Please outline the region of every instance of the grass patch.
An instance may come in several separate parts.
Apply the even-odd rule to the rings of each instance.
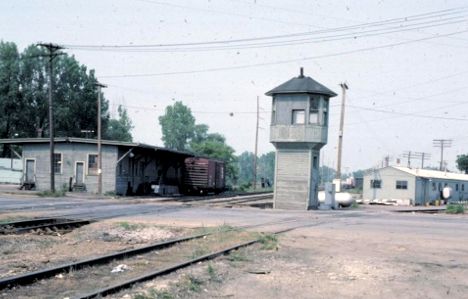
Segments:
[[[207,247],[202,246],[198,246],[192,253],[191,258],[194,259],[200,257],[209,253],[209,251]]]
[[[139,293],[133,296],[132,298],[135,299],[171,299],[175,298],[169,291],[165,290],[150,289],[148,292],[149,293]]]
[[[446,213],[451,214],[463,214],[465,210],[464,206],[461,204],[449,204],[446,209]]]
[[[66,195],[64,190],[58,190],[54,191],[48,190],[44,190],[46,191],[37,192],[37,195],[41,197],[65,197],[65,195]]]
[[[248,261],[248,260],[244,253],[238,250],[234,250],[236,251],[231,251],[231,252],[227,257],[229,261],[233,262],[237,262]]]
[[[355,209],[359,208],[359,204],[357,202],[353,202],[351,206],[351,208]]]
[[[117,225],[122,228],[126,230],[135,230],[139,228],[141,226],[137,224],[130,224],[129,222],[123,221],[125,222],[118,222]]]
[[[216,270],[211,263],[210,263],[207,268],[207,272],[209,276],[210,281],[217,282],[221,282],[221,279],[219,275]]]
[[[259,243],[262,244],[261,249],[266,250],[277,250],[278,248],[278,239],[277,235],[273,234],[261,234],[259,237]]]
[[[186,291],[197,293],[201,291],[201,287],[203,283],[202,280],[199,279],[191,275],[187,275],[182,280],[178,282],[176,286],[181,290]]]

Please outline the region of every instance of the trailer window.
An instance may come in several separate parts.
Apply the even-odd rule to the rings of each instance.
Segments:
[[[405,181],[396,181],[396,189],[407,189],[407,183],[409,182]]]
[[[374,189],[380,189],[381,187],[381,180],[371,180],[370,183],[370,187]]]

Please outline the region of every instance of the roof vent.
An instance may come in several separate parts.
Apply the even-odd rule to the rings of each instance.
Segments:
[[[304,72],[303,67],[300,67],[300,74],[298,78],[304,78]]]

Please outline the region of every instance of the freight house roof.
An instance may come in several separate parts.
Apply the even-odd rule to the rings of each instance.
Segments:
[[[267,92],[266,95],[271,96],[277,94],[300,93],[307,93],[329,95],[327,96],[333,97],[337,95],[337,94],[323,85],[316,81],[310,77],[304,76],[302,67],[301,69],[300,75],[291,79],[286,82]]]
[[[194,156],[194,154],[187,152],[174,150],[142,143],[125,142],[109,140],[102,140],[101,145],[112,145],[122,147],[134,148],[135,147],[145,149],[152,149],[156,151],[161,151],[170,152],[182,155],[190,156]],[[47,143],[51,142],[49,138],[14,138],[12,139],[0,139],[0,144],[13,144],[17,145],[26,144]],[[93,144],[97,144],[97,139],[91,139],[68,137],[54,137],[54,143],[78,143]]]

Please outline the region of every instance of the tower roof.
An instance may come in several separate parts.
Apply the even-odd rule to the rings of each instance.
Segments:
[[[300,75],[291,79],[271,90],[266,93],[266,95],[271,96],[278,94],[301,93],[321,94],[326,95],[333,97],[337,95],[337,94],[323,85],[311,78],[303,75],[303,68],[301,68]]]

